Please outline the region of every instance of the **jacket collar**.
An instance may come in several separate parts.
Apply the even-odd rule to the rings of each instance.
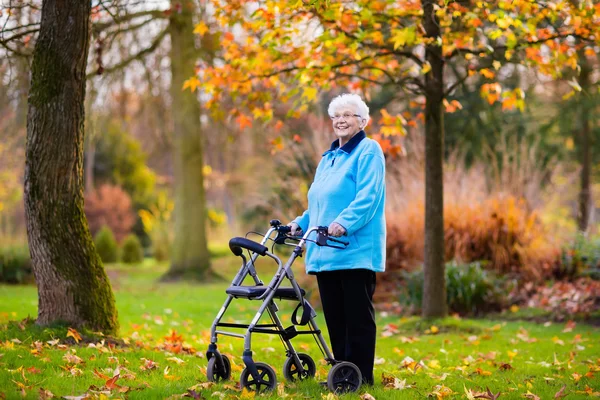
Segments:
[[[366,134],[363,129],[357,133],[345,144],[339,149],[348,154],[352,152],[358,145],[362,140],[366,138]],[[339,146],[339,139],[332,142],[330,149],[326,151],[323,155],[336,150]]]

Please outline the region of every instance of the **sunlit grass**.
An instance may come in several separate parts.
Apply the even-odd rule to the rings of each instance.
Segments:
[[[0,286],[0,390],[8,399],[21,398],[18,385],[23,383],[27,399],[38,399],[40,386],[59,397],[83,395],[91,385],[101,388],[106,382],[93,371],[110,377],[119,364],[122,378],[116,383],[130,389],[123,395],[114,390],[111,398],[160,399],[185,393],[188,388],[206,381],[204,354],[208,345],[210,325],[226,297],[224,291],[238,266],[236,259],[224,257],[215,261],[214,267],[227,281],[205,285],[185,283],[171,284],[158,283],[158,279],[168,266],[147,261],[141,266],[112,265],[108,269],[114,288],[121,326],[120,336],[130,345],[110,348],[106,342],[100,347],[70,346],[60,350],[57,345],[73,342],[65,328],[43,329],[30,325],[7,324],[8,320],[19,321],[28,316],[36,317],[37,292],[34,286]],[[600,391],[600,333],[597,328],[578,323],[571,331],[565,331],[565,324],[539,324],[519,321],[477,320],[451,318],[433,321],[377,315],[378,335],[375,373],[377,385],[362,389],[378,399],[419,399],[435,391],[452,390],[454,398],[467,398],[464,390],[502,392],[502,398],[519,399],[529,391],[543,399],[552,398],[566,384],[567,399],[586,398],[586,386],[592,393]],[[329,368],[320,362],[323,358],[311,337],[297,337],[292,341],[298,350],[309,353],[317,362],[317,379],[299,384],[285,384],[285,394],[299,398],[320,398],[327,391],[317,383],[326,379]],[[276,370],[278,382],[283,381],[282,366],[285,360],[283,348],[277,336],[254,334],[253,339],[254,360],[268,363]],[[243,366],[241,358],[243,340],[224,337],[219,340],[219,349],[233,360],[233,377],[229,385],[236,385]],[[233,303],[225,317],[225,321],[250,321],[260,303],[238,300]],[[173,330],[181,335],[189,350],[175,353],[164,350],[165,338]],[[225,394],[226,399],[241,395],[232,388],[221,384],[204,390],[196,389],[207,399],[216,391]],[[382,375],[395,377],[409,387],[402,390],[383,388]],[[283,302],[279,313],[288,327],[293,303]],[[158,367],[144,372],[140,368],[148,364],[146,360],[152,360]],[[83,361],[79,364],[70,364],[68,355],[75,355]],[[41,353],[35,351],[35,340],[43,343]],[[316,321],[325,329],[325,324],[320,313]],[[60,343],[48,344],[53,338],[60,339]],[[270,278],[268,271],[262,275],[264,281]],[[279,398],[274,392],[266,398]],[[358,394],[342,396],[357,399]]]

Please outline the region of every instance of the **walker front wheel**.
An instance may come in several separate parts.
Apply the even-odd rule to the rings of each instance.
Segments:
[[[327,380],[327,385],[329,390],[336,393],[356,392],[360,388],[362,381],[362,374],[355,364],[348,362],[341,362],[334,365],[329,372]]]
[[[240,383],[242,388],[245,388],[250,391],[254,391],[260,393],[275,390],[277,383],[275,371],[268,364],[260,362],[256,362],[255,365],[258,371],[258,379],[254,379],[247,367],[242,372],[240,378]]]
[[[229,379],[231,375],[231,364],[229,358],[225,355],[221,355],[223,362],[223,366],[219,366],[217,360],[216,356],[211,357],[208,362],[207,371],[207,377],[208,381],[215,382],[225,381]]]
[[[302,353],[298,353],[299,358],[303,369],[302,373],[294,362],[293,357],[287,357],[284,363],[283,368],[283,373],[285,378],[289,381],[303,380],[314,377],[316,373],[316,366],[314,361],[308,354]]]

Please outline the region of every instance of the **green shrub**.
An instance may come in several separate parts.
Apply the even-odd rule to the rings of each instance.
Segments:
[[[571,280],[580,276],[589,276],[595,279],[600,279],[600,237],[593,237],[589,238],[579,233],[570,247],[562,249],[560,262],[557,262],[553,271],[555,279],[567,279]]]
[[[447,303],[449,311],[461,314],[478,314],[503,308],[509,292],[506,281],[497,277],[493,272],[486,271],[479,262],[467,264],[459,264],[453,262],[446,264]],[[423,271],[420,269],[409,273],[404,273],[405,288],[401,296],[401,302],[409,306],[413,312],[418,312],[421,307],[423,295]]]
[[[96,249],[101,258],[104,263],[112,263],[118,261],[118,246],[114,236],[110,228],[104,225],[98,232],[95,237],[95,243]]]
[[[143,262],[143,249],[139,240],[136,235],[130,234],[124,240],[121,252],[121,261],[128,264],[139,263]]]
[[[17,284],[26,283],[31,283],[35,280],[33,278],[32,265],[29,252],[27,245],[12,245],[0,247],[0,282]]]

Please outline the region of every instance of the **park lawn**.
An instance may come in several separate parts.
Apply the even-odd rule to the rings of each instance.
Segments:
[[[107,268],[114,287],[121,326],[120,335],[130,346],[112,346],[81,331],[85,341],[76,346],[65,328],[41,329],[22,319],[36,316],[37,291],[33,286],[0,286],[0,399],[40,398],[41,387],[59,397],[84,395],[93,384],[97,391],[106,390],[107,381],[119,365],[120,378],[115,382],[125,393],[115,387],[107,398],[149,399],[178,398],[190,388],[207,399],[252,398],[248,394],[237,391],[236,386],[242,368],[242,339],[220,337],[218,348],[233,361],[232,381],[208,386],[205,373],[207,362],[204,354],[208,345],[210,325],[225,298],[226,281],[204,285],[156,283],[166,266],[146,262],[142,265],[132,267],[112,265]],[[600,332],[598,328],[579,323],[574,326],[556,323],[539,324],[522,321],[450,318],[428,322],[415,318],[403,318],[377,314],[378,336],[375,373],[376,385],[339,398],[356,399],[368,392],[376,399],[415,399],[428,397],[468,398],[466,391],[501,393],[501,399],[553,398],[563,387],[568,399],[600,396]],[[317,379],[295,384],[284,382],[282,368],[285,358],[282,345],[276,336],[254,334],[253,339],[254,360],[269,363],[277,371],[278,391],[263,398],[334,399],[318,382],[326,380],[328,370],[316,345],[310,336],[300,336],[292,340],[298,350],[310,354],[317,363]],[[260,303],[237,299],[228,310],[224,321],[249,321]],[[236,270],[237,261],[225,256],[215,262],[215,269],[230,279]],[[287,327],[293,304],[281,301],[281,316]],[[323,318],[320,314],[317,321],[324,328]],[[384,388],[382,377],[392,388]],[[264,281],[271,276],[264,272]]]

